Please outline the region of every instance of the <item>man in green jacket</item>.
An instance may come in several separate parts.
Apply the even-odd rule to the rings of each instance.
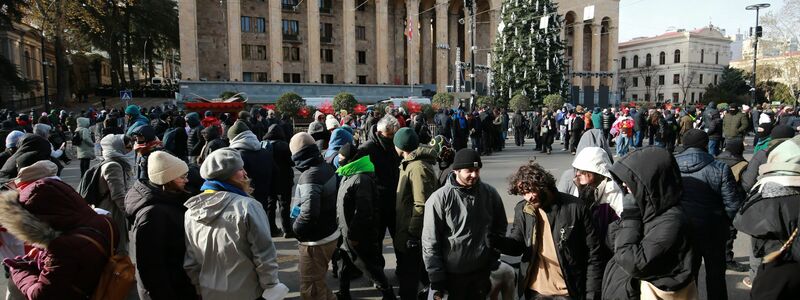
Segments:
[[[398,155],[403,158],[400,167],[400,175],[397,189],[396,208],[396,235],[394,241],[398,262],[397,272],[399,284],[399,292],[401,299],[416,299],[420,280],[427,286],[427,275],[424,271],[420,241],[423,224],[423,215],[426,200],[438,187],[438,180],[433,166],[436,162],[437,154],[431,147],[419,147],[419,138],[413,129],[405,127],[399,130],[394,136],[393,141]]]
[[[723,136],[726,140],[737,139],[743,139],[749,126],[748,117],[743,113],[739,112],[739,108],[737,104],[731,104],[728,109],[723,119]]]

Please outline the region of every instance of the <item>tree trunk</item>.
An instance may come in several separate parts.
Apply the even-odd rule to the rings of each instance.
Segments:
[[[131,42],[130,19],[130,14],[127,10],[125,13],[125,58],[128,65],[127,70],[128,68],[128,75],[131,82],[131,86],[136,86],[138,85],[135,78],[134,73],[132,55]]]
[[[148,83],[154,76],[155,78],[155,66],[153,61],[154,51],[154,46],[152,39],[148,39],[148,45],[146,53],[148,62],[148,72],[149,76],[148,79]]]
[[[69,67],[66,56],[66,50],[64,46],[63,28],[64,28],[63,6],[63,2],[59,1],[59,3],[56,7],[55,18],[55,27],[54,48],[56,71],[56,87],[57,89],[55,103],[63,105],[70,96],[69,77]]]

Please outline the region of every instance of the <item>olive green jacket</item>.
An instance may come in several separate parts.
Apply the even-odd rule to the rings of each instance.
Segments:
[[[438,178],[434,169],[437,155],[434,149],[426,146],[421,146],[404,158],[400,165],[400,178],[398,183],[396,199],[396,237],[394,241],[394,247],[402,252],[406,251],[406,245],[408,240],[420,241],[423,224],[423,215],[426,201],[435,190],[439,189]]]

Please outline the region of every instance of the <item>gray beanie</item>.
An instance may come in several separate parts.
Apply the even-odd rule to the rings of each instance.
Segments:
[[[290,150],[293,156],[304,147],[308,145],[314,145],[314,141],[313,137],[309,134],[305,132],[301,132],[294,135],[291,139],[289,145]]]
[[[214,151],[209,154],[203,162],[200,169],[200,174],[202,178],[210,180],[226,180],[233,176],[235,173],[243,168],[243,162],[239,152],[231,148],[226,147]]]

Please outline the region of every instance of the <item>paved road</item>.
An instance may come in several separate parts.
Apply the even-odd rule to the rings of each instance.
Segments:
[[[500,193],[504,203],[507,217],[510,221],[513,217],[513,207],[521,198],[507,194],[507,178],[522,164],[530,160],[534,160],[552,172],[557,179],[566,168],[570,168],[573,156],[566,152],[561,150],[562,146],[559,141],[555,141],[553,155],[545,155],[531,151],[532,144],[523,148],[514,145],[511,138],[505,151],[483,158],[484,167],[481,173],[482,180],[494,186]],[[299,299],[299,290],[297,263],[297,241],[277,237],[275,241],[278,252],[281,281],[288,285],[292,292],[289,299]],[[728,271],[727,278],[729,299],[735,300],[742,299],[749,299],[749,290],[740,282],[748,274]],[[356,299],[380,299],[380,295],[371,285],[368,280],[363,277],[352,282],[351,290],[352,296]],[[391,241],[387,233],[384,251],[384,257],[386,261],[385,271],[393,286],[397,287],[397,280],[394,274],[396,262]],[[749,237],[740,233],[736,241],[734,250],[737,260],[743,263],[747,263],[748,247],[750,241]],[[64,170],[62,178],[76,188],[80,179],[77,160]],[[329,274],[327,282],[334,290],[338,290],[338,281]],[[700,289],[701,299],[705,299],[703,272],[701,271]],[[514,262],[515,258],[503,257],[505,261]]]

